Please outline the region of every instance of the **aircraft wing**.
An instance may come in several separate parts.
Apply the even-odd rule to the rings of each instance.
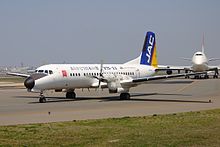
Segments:
[[[194,72],[192,73],[184,73],[180,74],[166,75],[158,75],[146,77],[133,79],[133,78],[126,76],[125,76],[123,80],[120,80],[121,87],[130,89],[128,88],[134,87],[140,84],[150,83],[148,82],[159,80],[157,81],[162,80],[163,80],[175,78],[189,76],[201,74],[205,74],[207,72]],[[109,81],[110,83],[113,78],[114,80],[113,76],[111,80],[106,78],[106,79],[102,77],[103,78],[96,77],[92,77],[97,79],[100,80],[101,80],[101,86],[102,88],[107,87],[109,86],[107,84]],[[97,82],[92,84],[92,87],[96,87],[95,88],[99,87],[99,82]],[[112,82],[116,82],[116,83],[118,82],[114,81]]]
[[[158,65],[158,68],[156,70],[157,72],[160,71],[175,70],[173,71],[177,70],[175,71],[182,70],[189,70],[190,71],[191,70],[191,66],[179,66],[165,65]]]
[[[31,75],[20,73],[18,73],[8,72],[7,75],[16,76],[22,77],[26,78],[30,76]]]
[[[215,61],[220,60],[220,58],[210,58],[209,61]]]
[[[192,71],[192,70],[191,66],[177,66],[163,65],[158,65],[158,68],[156,70],[157,72],[162,71],[170,71],[168,70],[173,71],[180,71],[185,70]],[[220,65],[218,66],[209,66],[209,70],[207,71],[213,71],[217,68],[219,71],[220,69]]]
[[[181,74],[169,75],[161,75],[149,77],[139,78],[135,79],[134,78],[132,82],[135,83],[139,83],[146,82],[150,81],[157,80],[167,79],[180,77],[189,76],[197,74],[204,74],[204,72],[198,72],[196,73],[185,73]]]
[[[214,69],[218,68],[216,69],[220,70],[220,65],[218,66],[209,66],[210,71],[211,70]]]

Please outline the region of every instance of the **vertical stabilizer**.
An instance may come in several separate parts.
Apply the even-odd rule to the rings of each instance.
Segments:
[[[144,43],[142,51],[140,64],[142,64],[152,66],[156,68],[157,68],[158,64],[157,57],[156,48],[156,44],[155,33],[151,32],[147,32]]]
[[[151,32],[147,32],[145,38],[143,48],[140,56],[138,57],[137,58],[125,63],[126,64],[140,64],[152,66],[156,68],[158,67],[157,57],[156,48],[156,44],[155,33]]]
[[[202,46],[202,53],[204,53],[204,33],[203,33]]]

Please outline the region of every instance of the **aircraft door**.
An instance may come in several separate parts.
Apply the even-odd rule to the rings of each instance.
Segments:
[[[136,76],[136,78],[140,78],[140,70],[138,68],[135,72]]]
[[[68,72],[66,70],[62,70],[61,73],[62,74],[64,87],[68,87],[69,83],[68,85],[68,77],[67,79],[68,75]]]

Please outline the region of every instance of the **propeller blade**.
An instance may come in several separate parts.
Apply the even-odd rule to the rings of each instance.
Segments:
[[[103,60],[101,60],[100,69],[100,76],[104,77],[103,76]]]
[[[98,89],[102,88],[101,87],[101,76],[103,79],[103,72],[102,74],[103,70],[103,60],[101,60],[100,69],[99,78]]]

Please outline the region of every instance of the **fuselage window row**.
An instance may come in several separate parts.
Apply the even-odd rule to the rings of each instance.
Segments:
[[[121,75],[119,74],[124,75],[134,75],[134,72],[114,72],[116,73],[112,72],[105,72],[102,74],[107,75],[113,74],[116,75]],[[82,75],[87,76],[100,76],[100,73],[85,73]],[[81,76],[80,73],[70,73],[70,76]]]

